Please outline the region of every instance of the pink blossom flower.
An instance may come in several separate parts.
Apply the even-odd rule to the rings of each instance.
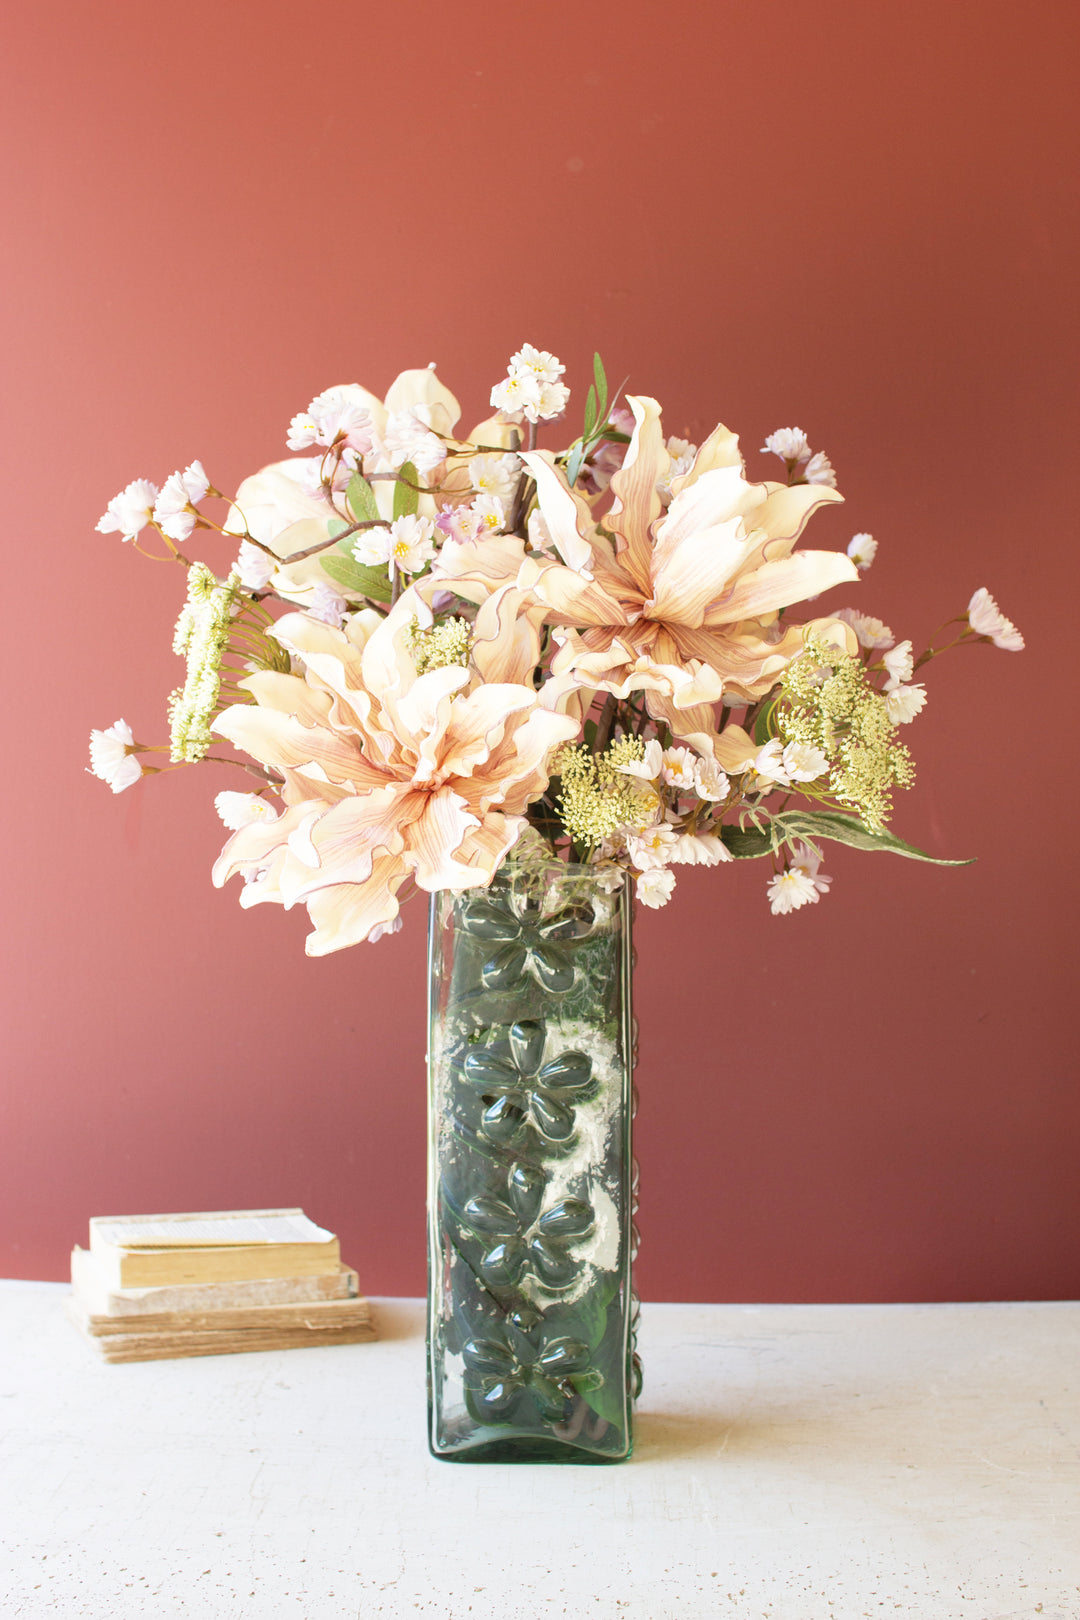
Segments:
[[[123,541],[132,540],[152,521],[154,507],[160,493],[157,486],[145,479],[138,479],[131,482],[109,502],[106,511],[94,527],[101,533],[119,532]]]
[[[829,458],[822,452],[816,452],[808,461],[804,470],[804,476],[807,483],[831,487],[835,487],[837,482],[836,475]]]
[[[194,530],[199,518],[197,503],[207,495],[210,485],[201,463],[197,459],[182,472],[177,471],[167,479],[159,494],[153,513],[153,520],[167,537],[179,543],[186,541]]]
[[[976,634],[989,637],[993,644],[1004,650],[1018,651],[1023,649],[1025,644],[1021,633],[1014,624],[1002,614],[996,602],[985,587],[981,587],[972,596],[968,609],[968,617],[971,628]]]
[[[836,611],[833,616],[851,627],[860,645],[869,649],[891,648],[895,642],[893,632],[879,619],[863,614],[852,608],[845,607]]]

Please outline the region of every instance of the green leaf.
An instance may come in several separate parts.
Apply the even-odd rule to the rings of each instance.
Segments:
[[[583,425],[582,442],[586,442],[592,437],[597,418],[597,397],[595,388],[590,384],[586,400]]]
[[[608,396],[608,388],[605,370],[600,356],[598,352],[594,354],[594,376],[596,392],[598,403],[598,414],[602,420],[606,415]]]
[[[350,528],[350,526],[343,518],[338,517],[328,520],[327,529],[327,533],[329,537],[334,538]]]
[[[391,587],[386,568],[364,566],[353,559],[339,554],[332,554],[319,559],[321,566],[334,582],[350,595],[361,595],[388,604],[391,599]]]
[[[754,723],[754,740],[760,746],[765,745],[770,739],[772,734],[769,728],[774,704],[769,704],[760,711]]]
[[[419,503],[419,490],[411,486],[416,484],[418,475],[414,465],[407,460],[399,470],[399,479],[394,488],[393,515],[395,519],[402,516],[413,515],[417,512]]]
[[[726,825],[721,828],[720,835],[724,844],[736,859],[753,858],[761,858],[775,853],[779,843],[771,831],[760,832],[755,830],[745,830]]]
[[[356,521],[381,521],[374,489],[360,473],[354,473],[347,488],[346,497],[350,508]]]
[[[582,443],[578,442],[572,448],[566,462],[565,469],[567,481],[572,488],[579,474],[585,455],[585,449]]]
[[[948,866],[961,866],[974,863],[970,858],[957,860],[934,857],[887,831],[873,832],[856,817],[832,811],[813,812],[791,811],[774,817],[773,827],[782,839],[805,838],[837,841],[862,850],[886,852],[933,864]]]

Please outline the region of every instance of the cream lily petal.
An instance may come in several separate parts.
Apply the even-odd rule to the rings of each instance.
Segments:
[[[579,625],[611,626],[628,625],[640,616],[640,606],[629,610],[594,580],[587,580],[572,569],[553,563],[540,563],[526,557],[518,577],[519,588],[533,592],[548,610],[547,617],[555,624],[564,620]]]
[[[492,804],[500,804],[509,815],[519,815],[530,802],[543,792],[548,782],[548,764],[552,750],[560,744],[571,740],[578,734],[579,722],[578,717],[537,706],[493,755],[488,776],[490,787],[480,800],[485,809]]]
[[[660,407],[657,401],[647,396],[626,396],[635,418],[635,428],[621,468],[611,478],[611,488],[615,498],[603,525],[616,534],[616,554],[639,588],[648,595],[652,558],[651,526],[663,510],[657,483],[667,472],[670,464],[660,420]]]
[[[239,704],[225,710],[212,721],[212,730],[268,767],[301,767],[316,759],[333,783],[350,781],[361,786],[379,786],[385,782],[385,774],[360,755],[354,737],[323,727],[307,727],[289,716],[253,705]]]
[[[715,757],[725,771],[736,774],[748,767],[759,752],[758,746],[745,730],[736,724],[728,724],[717,738],[714,750]]]
[[[689,485],[695,482],[705,473],[718,468],[743,467],[738,436],[719,423],[701,446],[689,471],[670,480],[672,492],[676,496]]]
[[[329,520],[341,515],[322,495],[308,493],[289,472],[309,458],[296,458],[268,466],[242,482],[225,521],[225,533],[244,534],[245,526],[252,536],[281,558],[327,540]],[[278,569],[271,580],[278,594],[290,600],[308,601],[316,585],[327,581],[318,554]]]
[[[511,716],[536,705],[537,697],[535,691],[518,684],[485,684],[467,696],[460,697],[454,702],[440,750],[439,771],[444,778],[471,775],[476,766],[488,760],[502,740],[507,722]]]
[[[318,869],[320,865],[319,855],[311,839],[311,832],[323,813],[323,809],[320,805],[316,810],[309,813],[298,826],[289,835],[286,842],[291,855],[304,866],[311,869]]]
[[[451,435],[461,415],[460,406],[456,398],[445,385],[441,383],[432,368],[417,368],[401,372],[390,387],[385,400],[386,412],[393,413],[409,410],[418,405],[427,406],[431,413],[430,419],[432,428],[441,435]]]
[[[415,617],[423,629],[429,627],[433,621],[430,608],[422,593],[414,586],[404,591],[396,604],[364,646],[361,659],[360,676],[361,683],[376,702],[385,703],[394,694],[406,691],[416,677],[415,667],[408,643],[408,634]]]
[[[750,508],[745,515],[746,527],[759,531],[766,541],[761,556],[770,560],[787,554],[803,532],[811,515],[821,506],[843,503],[843,497],[837,489],[823,485],[802,485],[788,486],[771,482],[758,486],[747,486],[759,492],[766,491],[764,498]],[[778,549],[776,542],[786,542],[782,549]]]
[[[464,600],[481,605],[492,592],[515,582],[525,557],[525,542],[518,536],[495,535],[471,541],[446,540],[436,555],[428,580],[439,588],[450,588]]]
[[[312,824],[302,823],[299,831],[306,834],[313,861],[304,858],[303,847],[290,840],[290,850],[297,858],[297,865],[285,868],[279,881],[285,906],[307,901],[309,894],[333,884],[367,882],[376,855],[399,857],[404,846],[403,827],[423,813],[425,797],[395,783],[330,807],[322,805]]]
[[[504,815],[485,815],[478,826],[466,833],[458,852],[460,860],[474,870],[486,874],[485,884],[490,882],[499,866],[527,824],[522,817]]]
[[[594,527],[591,510],[582,497],[571,491],[562,473],[555,468],[548,452],[529,452],[521,457],[536,482],[538,503],[548,526],[552,542],[567,566],[587,580],[591,579],[592,546],[584,534]]]
[[[709,627],[731,624],[770,613],[817,595],[838,584],[859,579],[857,567],[844,553],[802,551],[774,562],[766,562],[740,576],[707,611],[703,621]]]
[[[453,695],[469,682],[469,672],[463,666],[449,666],[433,670],[418,678],[407,692],[393,702],[391,711],[394,727],[400,737],[414,739],[417,762],[415,781],[425,781],[435,774],[443,751],[443,735],[451,721],[455,706]]]
[[[285,847],[290,833],[300,826],[310,812],[321,808],[319,800],[307,800],[284,811],[272,820],[260,818],[243,826],[228,840],[212,869],[212,882],[217,887],[222,887],[229,877],[248,868],[257,868],[265,865],[275,851]]]
[[[302,613],[284,615],[274,626],[274,636],[287,651],[301,658],[327,689],[343,702],[345,710],[338,723],[365,717],[369,706],[362,675],[362,658],[365,634],[370,629],[370,619],[364,613],[356,616],[363,624],[350,621],[349,634]],[[381,626],[383,620],[370,609],[370,616]],[[339,705],[332,712],[337,720]]]
[[[725,592],[746,556],[746,542],[739,538],[740,521],[731,519],[723,523],[684,532],[678,540],[668,533],[656,549],[652,600],[645,608],[649,618],[698,629],[704,621],[709,606]]]
[[[490,596],[478,610],[473,628],[472,662],[484,681],[505,682],[532,685],[532,672],[540,659],[540,639],[538,621],[543,615],[538,605],[530,596],[511,586],[504,586]]]
[[[300,677],[264,669],[245,677],[242,683],[245,689],[252,693],[260,707],[293,716],[306,726],[325,724],[331,708],[332,700],[328,694],[314,689]]]
[[[470,446],[484,446],[493,450],[516,451],[520,443],[520,429],[515,423],[504,421],[497,412],[475,425],[469,433],[468,442]]]
[[[254,538],[271,547],[279,557],[285,555],[289,548],[279,549],[278,538],[292,526],[303,521],[322,522],[325,537],[325,523],[336,514],[323,496],[309,494],[291,474],[303,458],[292,459],[268,465],[242,481],[223,527],[228,534],[241,535],[247,530]]]
[[[399,861],[391,857],[382,857],[374,861],[370,877],[362,884],[334,885],[308,895],[306,903],[309,916],[316,928],[306,939],[305,949],[308,956],[321,956],[366,940],[374,928],[394,920],[400,910],[395,893],[406,875]]]
[[[422,813],[413,826],[410,843],[404,857],[405,863],[413,872],[417,886],[429,892],[445,888],[466,888],[486,883],[488,875],[454,858],[468,831],[481,825],[479,819],[469,808],[466,800],[447,786],[428,796]]]

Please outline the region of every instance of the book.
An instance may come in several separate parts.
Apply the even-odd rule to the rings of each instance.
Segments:
[[[167,1329],[96,1334],[88,1331],[85,1317],[73,1300],[69,1305],[69,1314],[102,1359],[108,1362],[129,1362],[225,1354],[337,1344],[351,1344],[374,1340],[378,1336],[370,1318],[336,1325],[276,1325],[255,1323],[247,1327],[221,1328]]]
[[[274,1210],[212,1212],[159,1216],[99,1217],[90,1220],[90,1248],[74,1247],[71,1259],[72,1293],[67,1306],[69,1315],[101,1358],[112,1363],[363,1342],[376,1338],[370,1306],[360,1292],[357,1272],[340,1261],[337,1236],[309,1220],[300,1209]]]
[[[196,1313],[223,1309],[244,1310],[256,1307],[354,1299],[361,1297],[357,1272],[342,1262],[324,1274],[192,1284],[178,1284],[122,1289],[112,1287],[98,1256],[76,1245],[71,1254],[71,1281],[76,1296],[88,1315],[131,1318],[168,1313]]]
[[[332,1273],[340,1264],[339,1244],[335,1235],[314,1224],[299,1208],[142,1216],[96,1217],[90,1220],[90,1248],[106,1286],[112,1289],[244,1281],[288,1277],[310,1277]]]
[[[80,1299],[73,1293],[71,1308],[82,1330],[93,1337],[213,1332],[232,1333],[248,1330],[306,1329],[312,1332],[358,1326],[369,1326],[371,1322],[370,1304],[363,1298],[262,1306],[245,1309],[211,1309],[192,1313],[171,1311],[123,1316],[88,1312]]]

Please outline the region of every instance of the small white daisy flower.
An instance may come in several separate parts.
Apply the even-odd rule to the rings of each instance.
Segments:
[[[232,831],[236,831],[255,822],[277,820],[279,812],[273,803],[257,794],[232,791],[222,791],[215,796],[214,806],[225,827]]]
[[[672,864],[684,864],[698,866],[711,866],[733,860],[734,856],[717,833],[695,834],[686,833],[678,836],[670,858]]]
[[[627,851],[635,867],[642,872],[667,865],[677,836],[673,828],[664,822],[655,826],[630,832],[626,838]]]
[[[648,909],[660,909],[668,902],[674,889],[676,880],[675,875],[669,868],[654,868],[643,871],[636,880],[635,889],[636,898]]]
[[[719,767],[714,760],[701,756],[696,763],[694,785],[698,796],[709,802],[717,802],[726,798],[730,790],[730,782],[728,777]]]
[[[431,518],[417,515],[405,515],[394,520],[390,527],[378,526],[363,533],[353,546],[353,554],[360,563],[370,566],[388,565],[391,579],[398,570],[406,574],[416,574],[435,556],[435,524]]]
[[[630,760],[614,768],[621,773],[649,782],[658,780],[662,772],[664,759],[662,747],[658,740],[654,738],[645,743],[644,757],[640,760]]]
[[[479,494],[495,496],[507,504],[513,499],[521,471],[520,457],[511,453],[501,455],[485,454],[474,456],[469,464],[469,474],[473,489]]]
[[[911,679],[913,672],[913,648],[911,640],[904,640],[883,654],[882,662],[887,674],[886,691],[894,690],[903,683]]]
[[[775,455],[791,466],[809,459],[811,453],[806,434],[798,427],[777,429],[766,437],[762,450]]]
[[[927,696],[925,687],[920,684],[897,687],[885,693],[886,710],[890,721],[895,725],[910,723],[919,714],[926,704]]]
[[[832,487],[836,487],[837,481],[835,472],[829,459],[823,452],[816,452],[808,461],[804,470],[804,476],[807,483]]]
[[[809,744],[793,742],[786,745],[783,751],[782,761],[784,770],[791,782],[807,782],[815,780],[823,774],[828,767],[828,759],[824,751]]]
[[[101,533],[119,532],[123,541],[133,540],[152,520],[154,507],[160,492],[157,486],[145,479],[137,479],[128,484],[125,489],[109,501],[106,511],[94,527]]]
[[[667,785],[689,793],[695,788],[695,757],[687,747],[679,746],[667,750],[663,753],[661,775],[663,782]]]
[[[879,544],[870,533],[859,533],[853,536],[846,549],[848,556],[862,572],[869,569],[875,558]]]
[[[796,866],[774,875],[768,882],[767,891],[772,915],[786,914],[818,900],[819,892],[812,879]]]
[[[90,773],[105,781],[114,793],[119,793],[137,781],[142,773],[142,768],[134,754],[136,744],[131,727],[121,719],[103,730],[92,730],[90,736]]]

